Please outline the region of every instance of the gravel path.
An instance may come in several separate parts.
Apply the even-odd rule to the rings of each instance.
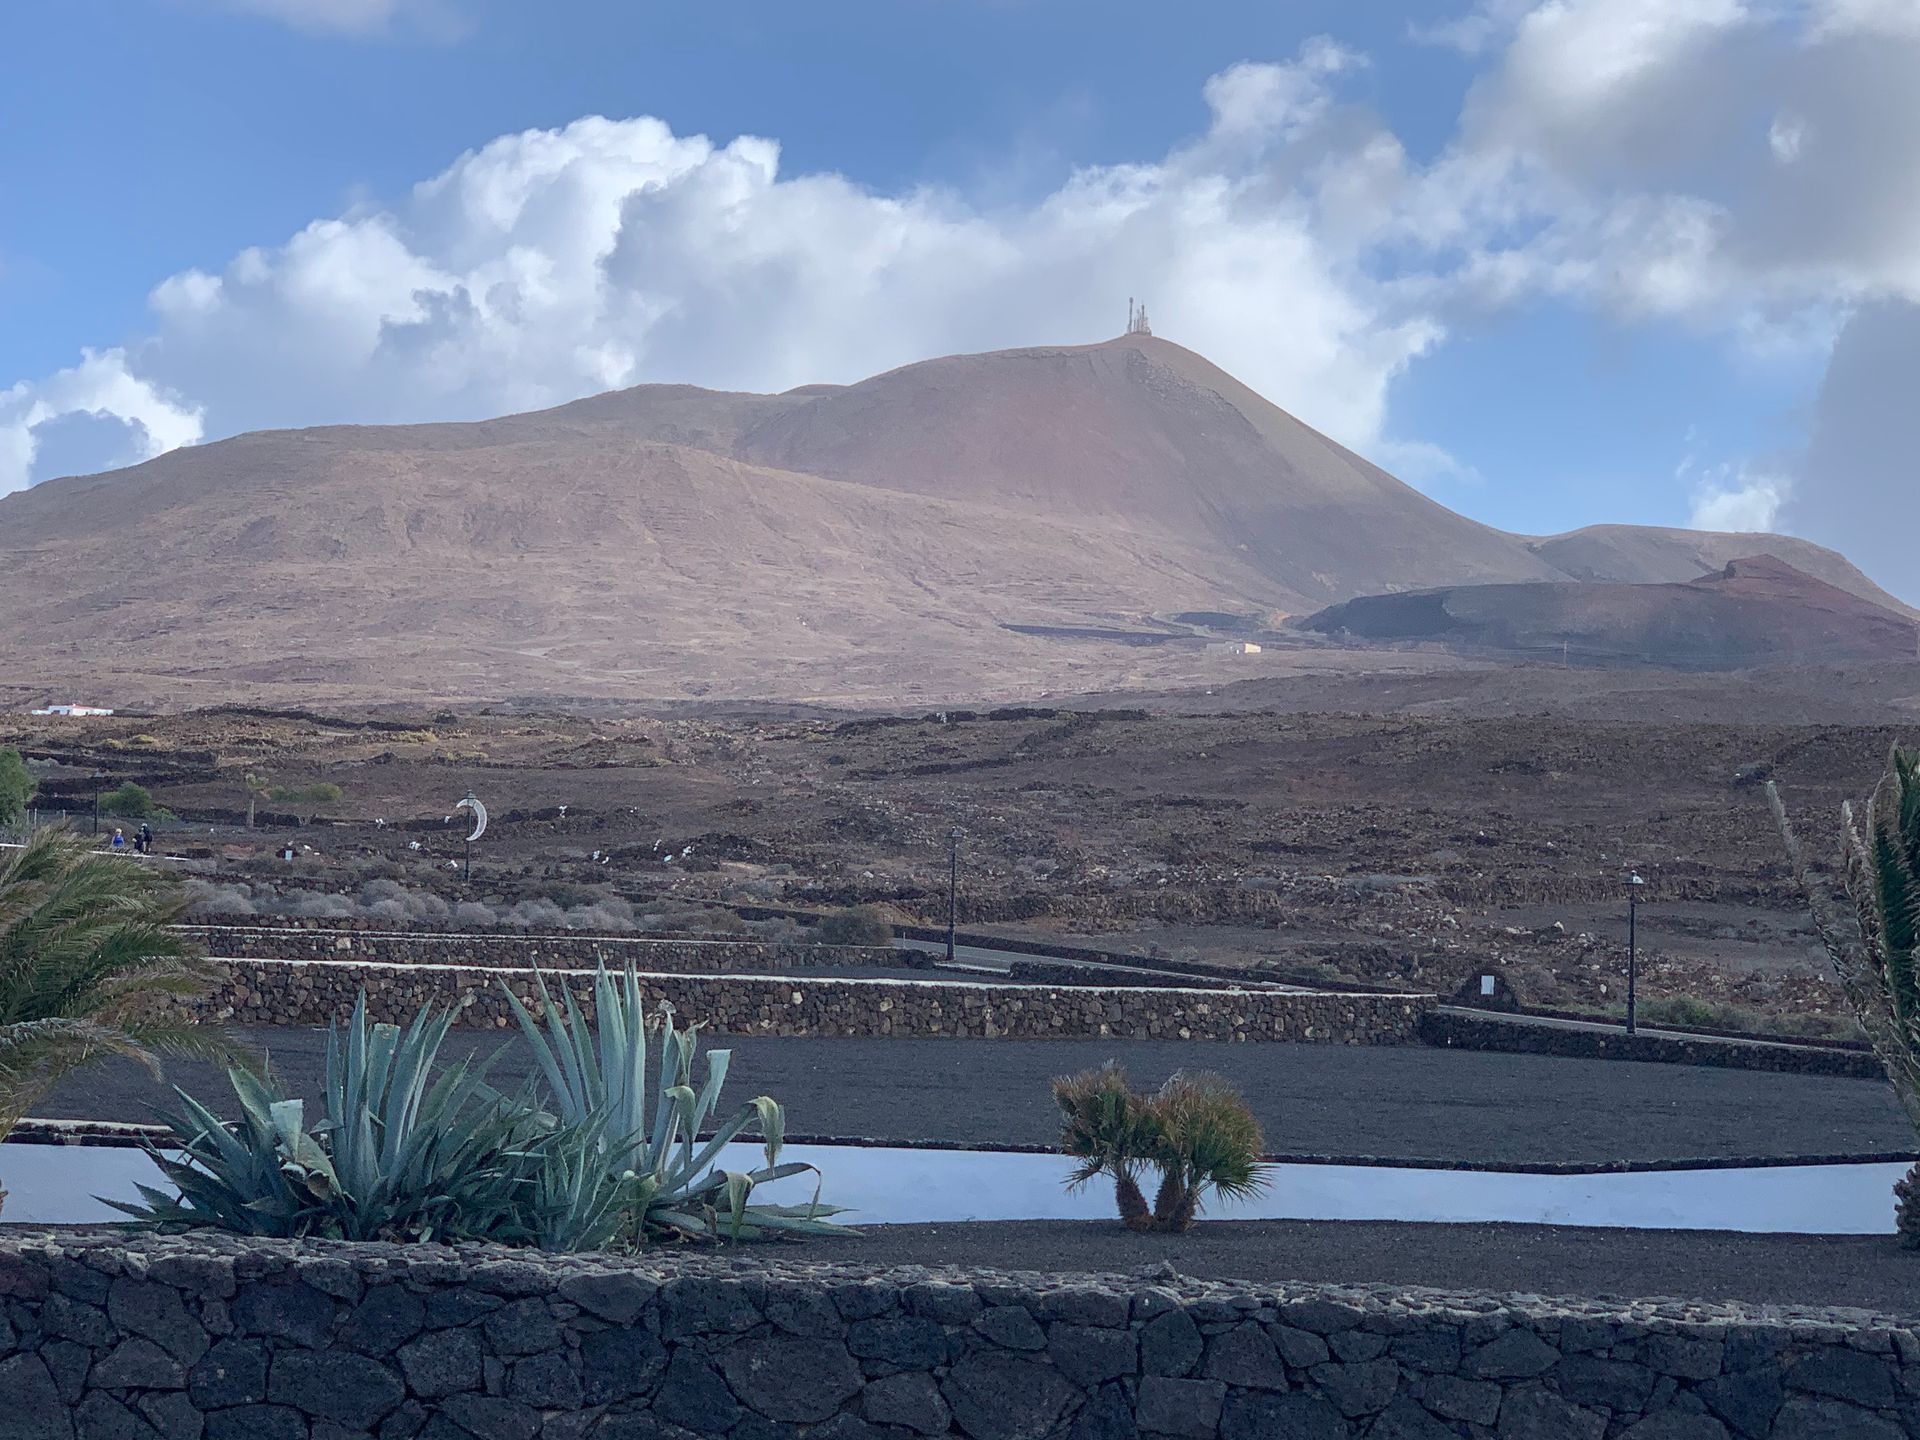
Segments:
[[[875,1227],[856,1240],[818,1243],[819,1254],[842,1250],[848,1260],[1064,1272],[1125,1273],[1167,1261],[1183,1274],[1200,1278],[1377,1283],[1543,1295],[1657,1297],[1854,1307],[1902,1315],[1920,1315],[1920,1253],[1901,1251],[1893,1237],[1819,1237],[1747,1235],[1718,1232],[1631,1231],[1534,1226],[1275,1221],[1271,1222],[1205,1222],[1182,1236],[1138,1236],[1109,1223],[1043,1222]]]
[[[1050,1077],[1114,1058],[1127,1065],[1137,1085],[1157,1083],[1180,1066],[1217,1069],[1244,1090],[1261,1118],[1272,1153],[1487,1164],[1580,1163],[1911,1152],[1915,1140],[1884,1085],[1868,1081],[1696,1067],[1430,1049],[1172,1042],[755,1038],[737,1040],[727,1094],[736,1101],[767,1092],[787,1103],[790,1134],[906,1141],[1047,1144],[1056,1133],[1047,1084]],[[144,1121],[166,1092],[135,1066],[114,1062],[75,1075],[35,1112],[50,1117]],[[323,1069],[324,1033],[313,1030],[241,1031],[300,1092],[311,1095]],[[173,1065],[172,1078],[219,1109],[230,1096],[224,1081],[204,1065]],[[518,1039],[508,1042],[493,1078],[509,1083],[526,1072]],[[495,1035],[455,1032],[450,1049],[499,1046]]]

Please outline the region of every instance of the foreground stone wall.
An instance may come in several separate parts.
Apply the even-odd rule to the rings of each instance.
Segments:
[[[666,1003],[729,1034],[1047,1038],[1108,1036],[1230,1041],[1284,1041],[1357,1044],[1416,1043],[1420,1019],[1433,997],[1123,988],[982,985],[953,981],[648,974],[640,978],[647,1004]],[[318,1026],[348,1014],[362,989],[375,1019],[405,1021],[426,1003],[457,1009],[460,1025],[501,1028],[513,1023],[501,983],[526,1000],[536,995],[534,974],[524,969],[227,959],[215,963],[220,979],[200,1008],[213,1019],[244,1025]],[[591,1017],[591,973],[549,972],[548,985],[570,984]]]
[[[923,953],[883,947],[820,945],[679,937],[648,937],[484,931],[422,932],[376,929],[195,924],[179,927],[212,955],[281,960],[362,960],[393,964],[428,963],[562,969],[624,968],[630,959],[642,970],[687,973],[726,971],[776,971],[813,968],[912,968],[925,961]]]
[[[1911,1323],[1859,1314],[1641,1302],[1604,1303],[1312,1286],[1240,1287],[1162,1277],[1127,1281],[774,1262],[763,1253],[625,1262],[541,1257],[506,1251],[260,1241],[17,1235],[0,1238],[0,1427],[7,1440],[191,1440],[693,1440],[897,1440],[954,1435],[976,1440],[1440,1440],[1481,1435],[1506,1440],[1891,1440],[1920,1434],[1920,1342]],[[857,1255],[858,1239],[831,1243],[831,1254]]]

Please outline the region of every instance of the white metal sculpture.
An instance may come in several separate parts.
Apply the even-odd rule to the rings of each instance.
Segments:
[[[470,810],[474,818],[474,828],[466,838],[469,843],[479,839],[484,834],[488,819],[485,807],[471,790],[456,806],[456,810]]]

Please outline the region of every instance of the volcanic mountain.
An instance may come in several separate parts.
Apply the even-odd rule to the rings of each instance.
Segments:
[[[485,422],[251,433],[170,453],[126,470],[54,480],[0,501],[0,671],[19,689],[45,684],[133,702],[235,698],[753,697],[934,698],[1129,684],[1141,654],[1029,632],[1125,628],[1184,611],[1282,617],[1379,591],[1494,583],[1680,581],[1759,547],[1878,605],[1894,604],[1840,557],[1797,540],[1611,528],[1540,540],[1510,535],[1455,514],[1304,425],[1195,354],[1152,336],[932,360],[857,383],[758,396],[654,384]]]
[[[1395,642],[1436,642],[1454,647],[1571,659],[1587,663],[1640,663],[1676,668],[1731,668],[1783,662],[1910,661],[1920,654],[1920,624],[1767,555],[1732,561],[1720,571],[1679,584],[1539,583],[1471,585],[1358,597],[1303,620],[1300,628],[1349,639]]]

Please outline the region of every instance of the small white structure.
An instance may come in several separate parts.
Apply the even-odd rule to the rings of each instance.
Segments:
[[[1216,641],[1205,644],[1205,653],[1223,655],[1249,655],[1261,653],[1262,648],[1259,644],[1248,641]]]
[[[34,709],[29,713],[38,716],[97,717],[110,716],[115,713],[112,709],[71,703],[50,705],[44,708]]]

